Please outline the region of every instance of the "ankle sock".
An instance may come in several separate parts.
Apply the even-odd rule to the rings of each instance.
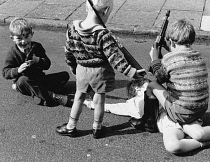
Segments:
[[[79,119],[77,119],[70,117],[69,121],[66,127],[68,128],[66,129],[72,129],[76,128],[78,120]]]
[[[93,127],[93,129],[101,129],[102,125],[102,121],[98,121],[94,120]]]

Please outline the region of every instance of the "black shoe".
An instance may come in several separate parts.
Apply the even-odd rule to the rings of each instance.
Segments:
[[[154,133],[158,132],[158,128],[156,122],[156,120],[152,119],[147,119],[144,128],[145,126],[145,129],[147,132]]]
[[[64,95],[57,94],[53,93],[52,95],[54,96],[52,96],[55,101],[61,105],[65,105],[64,106],[67,104],[68,100],[68,96]]]
[[[37,105],[44,105],[44,100],[43,100],[40,98],[36,96],[34,96],[33,99],[33,103]]]
[[[59,135],[72,137],[76,137],[77,135],[77,129],[76,128],[72,129],[67,129],[66,125],[67,127],[67,123],[66,123],[62,124],[62,125],[57,127],[56,130],[56,131]]]
[[[98,139],[102,137],[104,135],[106,127],[104,126],[102,126],[101,129],[93,129],[93,138]]]
[[[49,91],[50,92],[48,92],[51,99],[47,104],[54,105],[60,105],[67,106],[71,106],[73,102],[70,100],[72,100],[70,96],[58,94],[54,93]]]

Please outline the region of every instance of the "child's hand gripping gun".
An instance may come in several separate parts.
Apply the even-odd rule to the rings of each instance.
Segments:
[[[146,75],[145,69],[143,69],[140,65],[135,59],[127,50],[115,37],[113,37],[115,42],[117,45],[120,51],[123,53],[125,58],[131,66],[137,69],[138,74],[142,76]],[[88,0],[88,1],[90,4],[93,10],[101,23],[102,24],[105,29],[106,27],[100,16],[94,6],[91,0]]]

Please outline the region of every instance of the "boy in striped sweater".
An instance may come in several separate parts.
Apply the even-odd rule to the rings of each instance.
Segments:
[[[100,138],[103,134],[102,124],[104,113],[105,94],[108,92],[113,91],[115,87],[115,74],[114,69],[115,69],[127,76],[131,78],[136,78],[141,77],[138,73],[136,69],[129,65],[123,55],[118,52],[118,48],[110,31],[103,27],[97,16],[88,1],[86,3],[87,15],[86,19],[82,21],[80,20],[73,21],[73,23],[67,31],[66,39],[66,61],[70,68],[73,74],[76,75],[76,86],[77,88],[73,104],[70,115],[69,122],[57,127],[56,132],[61,135],[70,136],[77,136],[77,122],[82,111],[82,106],[85,99],[89,86],[93,89],[95,93],[93,98],[93,102],[95,107],[94,113],[93,132],[93,138]],[[92,0],[94,7],[97,11],[102,19],[103,23],[106,23],[111,12],[113,7],[113,0]]]
[[[210,126],[201,127],[202,122],[200,119],[207,110],[208,109],[209,93],[209,88],[207,80],[208,76],[206,65],[200,53],[192,49],[191,45],[195,42],[195,30],[191,23],[182,19],[171,24],[167,30],[166,37],[166,47],[171,51],[163,56],[162,60],[158,59],[160,54],[159,46],[156,42],[150,51],[150,55],[152,60],[151,65],[156,81],[151,82],[148,87],[158,99],[161,105],[163,106],[165,113],[161,113],[163,140],[166,148],[169,152],[176,153],[181,153],[193,150],[197,148],[209,145],[210,135]],[[191,137],[191,139],[184,139],[185,134]],[[166,83],[166,89],[162,84]]]

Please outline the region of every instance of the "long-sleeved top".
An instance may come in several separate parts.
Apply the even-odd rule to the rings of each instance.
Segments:
[[[82,22],[78,20],[73,22],[72,27],[67,30],[66,41],[66,53],[65,55],[67,64],[72,67],[76,67],[77,64],[80,64],[81,66],[90,67],[99,67],[101,64],[108,63],[115,69],[127,76],[132,78],[134,75],[136,71],[137,70],[130,65],[129,65],[127,61],[124,57],[123,55],[118,52],[118,48],[110,32],[106,29],[99,25],[92,26],[91,28],[87,29],[83,29],[80,24]]]
[[[19,49],[16,44],[10,48],[10,49],[7,54],[5,61],[4,66],[2,70],[3,77],[6,79],[11,79],[15,81],[22,75],[30,76],[38,78],[44,75],[44,74],[43,70],[47,70],[50,68],[51,62],[47,55],[45,54],[45,50],[41,44],[36,42],[31,42],[31,46],[33,47],[32,51],[31,51],[34,56],[39,57],[39,62],[36,64],[34,64],[26,69],[22,74],[18,73],[18,68],[26,61],[27,57],[27,55],[19,50]]]
[[[167,89],[170,95],[169,94],[170,99],[173,103],[172,111],[181,114],[192,114],[196,113],[203,112],[208,109],[209,93],[209,88],[207,80],[208,76],[206,65],[199,52],[193,50],[189,48],[185,48],[187,49],[183,51],[170,52],[163,56],[162,60],[156,60],[151,63],[151,66],[153,70],[153,73],[157,79],[160,84],[166,83]]]

